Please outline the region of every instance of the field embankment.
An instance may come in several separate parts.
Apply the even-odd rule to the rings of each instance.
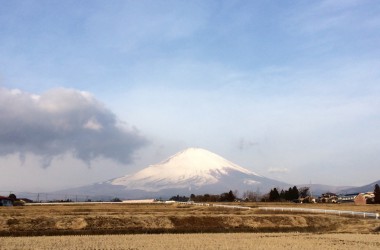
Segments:
[[[378,232],[380,228],[380,220],[366,219],[353,217],[321,214],[294,213],[279,213],[267,212],[256,209],[261,204],[246,204],[254,209],[245,210],[211,207],[205,207],[177,204],[103,204],[43,206],[5,207],[0,207],[0,235],[5,236],[67,235],[116,234],[147,233],[189,233],[258,232],[306,232],[331,233],[335,232],[344,233],[369,233]],[[351,205],[351,207],[340,207],[344,210],[353,210],[357,208]],[[380,206],[371,206],[373,212],[379,211]],[[318,204],[317,208],[321,208]],[[336,206],[334,209],[340,208]],[[370,206],[367,206],[368,211]]]

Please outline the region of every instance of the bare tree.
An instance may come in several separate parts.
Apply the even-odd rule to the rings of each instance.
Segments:
[[[247,201],[253,201],[253,202],[261,200],[260,199],[260,194],[257,192],[246,190],[243,194],[243,199]]]
[[[310,188],[308,187],[303,187],[299,189],[299,195],[302,199],[303,198],[310,196]]]

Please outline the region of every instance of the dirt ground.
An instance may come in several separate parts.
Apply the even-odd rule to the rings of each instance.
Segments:
[[[114,234],[155,233],[197,233],[216,232],[220,233],[227,232],[304,232],[331,233],[335,232],[344,233],[375,233],[380,231],[380,220],[333,215],[298,213],[280,213],[266,212],[258,209],[259,206],[283,206],[288,204],[251,203],[242,205],[249,206],[253,209],[245,210],[175,204],[103,204],[27,206],[19,207],[0,207],[0,236],[55,235]],[[337,205],[333,207],[317,205],[312,207],[308,205],[303,207],[313,208],[336,209],[373,212],[379,211],[380,206],[341,206]]]
[[[90,249],[111,249],[115,250],[122,249],[151,249],[160,250],[183,249],[280,249],[300,249],[304,250],[313,249],[340,249],[351,250],[364,249],[368,250],[375,249],[380,249],[380,235],[376,234],[321,234],[299,233],[222,233],[218,234],[159,234],[149,235],[145,234],[129,235],[66,236],[50,236],[28,237],[0,237],[0,250],[12,250],[35,249],[45,250],[49,249],[79,249],[83,250]]]

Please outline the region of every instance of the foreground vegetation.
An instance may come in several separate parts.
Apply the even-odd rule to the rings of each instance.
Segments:
[[[59,247],[59,249],[146,249],[233,249],[344,249],[348,250],[353,249],[380,249],[380,235],[372,234],[313,234],[291,233],[235,233],[233,234],[186,234],[126,235],[81,236],[62,236],[40,237],[0,237],[0,249],[9,250],[15,249],[19,250],[24,249],[53,249]]]
[[[307,232],[330,233],[334,232],[359,233],[375,233],[380,231],[380,220],[341,216],[335,215],[261,211],[257,207],[268,205],[264,203],[244,203],[239,205],[250,206],[250,210],[233,209],[218,207],[198,206],[183,204],[123,204],[51,205],[45,205],[14,207],[0,207],[0,235],[5,236],[67,235],[112,234],[157,233],[200,233],[211,232],[216,233],[233,232]],[[273,203],[272,206],[294,206],[308,208],[336,209],[375,212],[380,212],[380,205],[362,206],[335,204],[311,204]]]

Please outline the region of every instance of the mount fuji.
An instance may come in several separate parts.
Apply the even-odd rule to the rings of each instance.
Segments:
[[[241,193],[248,190],[253,191],[268,192],[272,187],[287,188],[291,185],[282,182],[267,178],[237,165],[212,152],[199,148],[189,148],[174,155],[159,164],[151,165],[134,174],[128,175],[99,183],[74,189],[64,190],[64,192],[80,195],[97,196],[97,197],[108,196],[131,199],[142,198],[168,198],[177,194],[189,196],[191,194],[218,194],[232,190],[237,190]]]

